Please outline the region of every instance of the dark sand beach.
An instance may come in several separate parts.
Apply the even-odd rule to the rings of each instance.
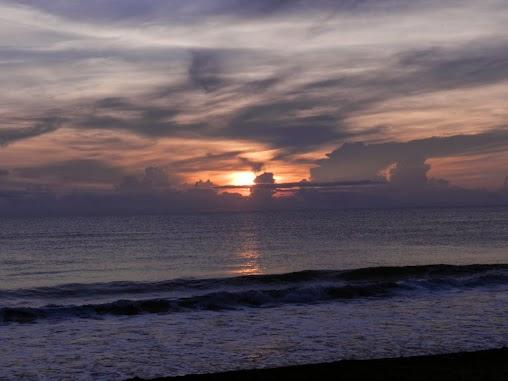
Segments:
[[[471,380],[480,381],[484,380],[495,381],[508,380],[508,348],[503,348],[483,351],[411,357],[368,360],[347,360],[335,362],[265,369],[242,370],[220,373],[158,378],[150,381],[189,380],[199,380],[203,381],[216,380],[275,380],[290,379],[319,380],[359,380],[363,379],[376,380],[409,380],[416,381],[420,380],[467,381]],[[142,381],[139,377],[127,381]]]

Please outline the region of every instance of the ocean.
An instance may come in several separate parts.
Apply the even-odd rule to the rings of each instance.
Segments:
[[[180,214],[159,216],[0,218],[0,380],[120,380],[136,376],[151,377],[300,364],[347,359],[360,359],[442,353],[508,346],[508,208],[459,208],[455,209],[418,209]]]

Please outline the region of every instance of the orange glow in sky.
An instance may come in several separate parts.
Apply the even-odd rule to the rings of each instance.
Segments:
[[[233,185],[239,186],[244,185],[253,185],[256,177],[256,175],[252,172],[244,171],[246,172],[233,172],[230,176],[230,184]]]
[[[122,2],[84,9],[83,1],[65,2],[65,11],[44,1],[19,1],[0,1],[0,15],[9,22],[6,28],[22,48],[7,51],[0,59],[0,189],[48,189],[58,191],[116,191],[126,178],[142,179],[147,168],[158,168],[172,189],[210,180],[215,186],[238,185],[214,190],[248,196],[257,174],[270,173],[278,184],[305,180],[317,182],[357,179],[373,179],[396,169],[395,162],[408,162],[409,170],[433,178],[446,180],[453,186],[504,191],[508,159],[508,93],[508,76],[505,71],[507,44],[506,20],[508,1],[499,0],[470,2],[458,8],[453,0],[428,2],[387,12],[383,2],[367,2],[360,13],[332,1],[286,2],[271,18],[254,12],[245,23],[243,4],[280,3],[257,0],[201,2],[207,6],[167,5],[163,2],[139,2],[140,13]],[[233,11],[222,14],[222,6],[207,3],[234,3]],[[48,60],[46,52],[58,52],[58,60]],[[319,3],[308,16],[308,6],[299,3]],[[327,24],[317,32],[313,27],[325,19]],[[395,155],[385,143],[401,149]],[[158,14],[148,22],[145,17]],[[334,151],[336,160],[328,160]]]

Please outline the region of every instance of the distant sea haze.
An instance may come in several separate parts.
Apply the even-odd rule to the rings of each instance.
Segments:
[[[119,379],[137,376],[150,377],[339,360],[343,358],[372,358],[493,348],[508,345],[508,208],[466,208],[458,209],[416,209],[231,213],[128,217],[0,218],[0,378],[15,380]]]

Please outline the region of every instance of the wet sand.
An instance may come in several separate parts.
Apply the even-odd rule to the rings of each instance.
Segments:
[[[182,381],[197,380],[201,381],[220,380],[240,380],[244,381],[257,380],[261,381],[286,379],[309,380],[403,380],[419,381],[423,380],[442,381],[481,381],[485,380],[494,381],[508,381],[508,348],[493,350],[413,357],[367,360],[347,360],[329,363],[303,365],[268,369],[260,369],[244,370],[210,374],[191,375],[176,377],[169,377],[153,379],[152,381],[162,381],[177,380]],[[129,381],[140,381],[140,378],[134,378]]]

